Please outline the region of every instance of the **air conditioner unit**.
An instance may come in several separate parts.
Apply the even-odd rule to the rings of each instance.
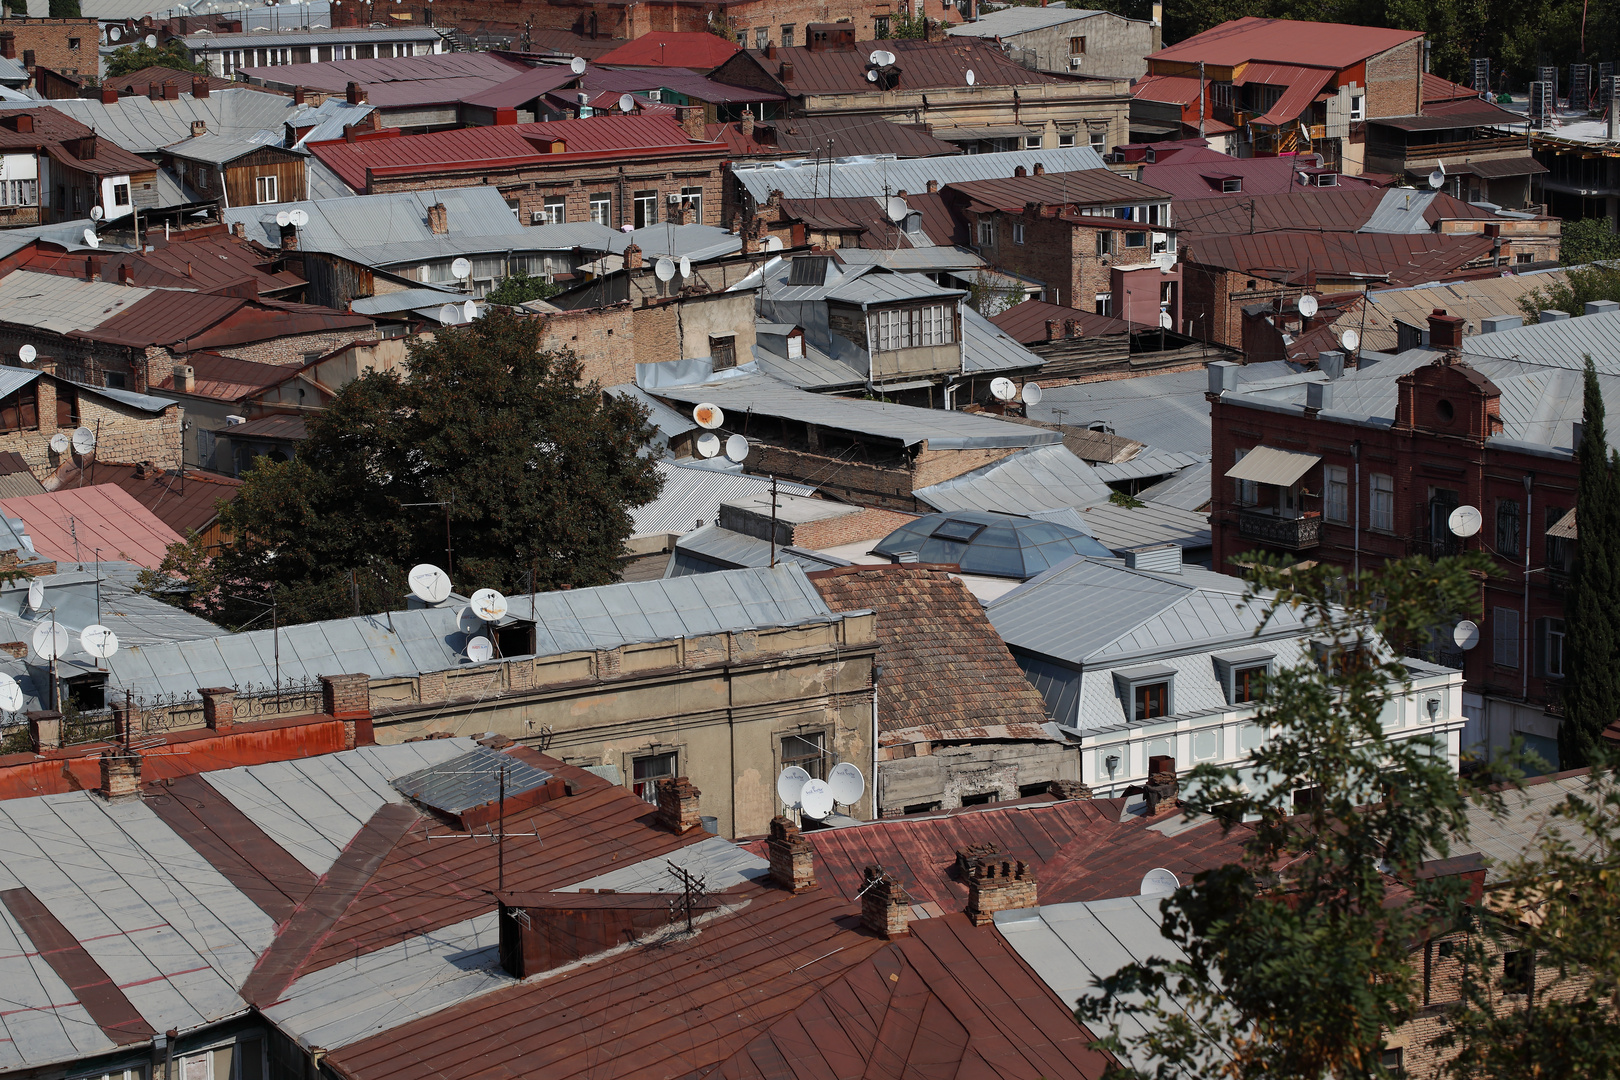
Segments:
[[[666,197],[667,203],[671,205],[676,205],[680,203],[682,197],[677,193],[669,193]]]
[[[545,223],[545,216],[543,211],[531,211],[530,217],[531,219],[531,225],[536,225]]]
[[[1081,68],[1083,57],[1077,56],[1071,56],[1069,59],[1069,68]]]

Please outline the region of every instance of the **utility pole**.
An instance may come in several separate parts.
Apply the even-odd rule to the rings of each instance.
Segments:
[[[775,539],[777,518],[777,478],[772,474],[771,481],[771,514],[770,537],[770,568],[774,569],[776,562],[776,543]]]
[[[1204,61],[1198,61],[1199,79],[1198,122],[1198,135],[1201,141],[1206,138],[1205,117],[1205,94],[1204,71]]]

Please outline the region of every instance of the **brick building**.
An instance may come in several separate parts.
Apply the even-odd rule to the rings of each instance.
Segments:
[[[1574,545],[1558,527],[1575,505],[1577,470],[1573,426],[1581,412],[1580,362],[1541,326],[1463,339],[1462,320],[1438,310],[1430,317],[1430,344],[1334,377],[1343,354],[1323,355],[1324,381],[1284,388],[1248,390],[1232,381],[1233,365],[1217,364],[1210,368],[1214,476],[1210,520],[1217,567],[1254,548],[1356,570],[1375,571],[1384,560],[1418,554],[1439,557],[1469,548],[1493,555],[1496,572],[1482,582],[1477,647],[1459,648],[1451,624],[1437,628],[1423,654],[1467,675],[1465,747],[1501,749],[1517,734],[1554,764],[1563,662],[1563,614]],[[1459,506],[1475,507],[1483,524],[1473,537],[1458,537],[1449,522]],[[1595,314],[1579,329],[1611,339],[1620,332],[1620,315]]]
[[[131,217],[137,209],[156,207],[155,166],[55,108],[40,106],[0,110],[0,228],[86,219],[94,208],[101,211],[100,221],[112,222]]]
[[[82,471],[93,458],[114,461],[150,461],[164,467],[178,467],[183,407],[171,400],[109,395],[96,388],[73,382],[54,374],[54,365],[47,361],[31,369],[0,368],[5,393],[0,398],[0,453],[15,455],[33,476],[50,489],[83,482]],[[72,448],[59,449],[50,443],[59,432],[71,433],[81,426],[97,433],[94,454],[85,456]]]
[[[98,19],[92,18],[63,19],[8,17],[0,27],[0,57],[19,60],[26,69],[42,66],[67,75],[98,75],[100,67],[100,32]]]

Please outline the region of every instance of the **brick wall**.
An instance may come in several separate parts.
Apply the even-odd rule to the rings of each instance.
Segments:
[[[634,362],[651,363],[681,359],[682,355],[679,305],[671,303],[636,309],[634,313]]]
[[[812,549],[824,549],[865,540],[879,540],[914,519],[916,515],[877,508],[865,508],[837,517],[798,525],[793,529],[791,543],[797,546]]]
[[[747,47],[754,48],[756,27],[767,30],[769,43],[781,45],[783,26],[793,26],[795,44],[804,45],[807,22],[854,21],[860,41],[874,38],[874,18],[885,16],[893,18],[909,9],[903,0],[744,0],[726,5],[709,2],[693,2],[676,5],[648,3],[555,5],[535,0],[509,0],[501,6],[501,21],[531,25],[535,29],[557,29],[609,38],[633,39],[654,31],[705,32],[711,19],[728,20],[739,36],[746,34]],[[418,8],[417,21],[447,25],[464,20],[483,22],[491,18],[488,5],[470,0],[436,0],[430,13],[424,4]],[[961,21],[953,6],[947,9],[937,1],[927,5],[930,18]]]
[[[24,18],[11,17],[4,20],[0,33],[12,33],[17,62],[46,67],[67,74],[97,75],[99,71],[99,22],[93,18],[66,19]],[[27,52],[33,52],[32,62],[24,60]]]
[[[540,349],[551,351],[570,350],[582,361],[582,379],[598,381],[603,387],[634,383],[636,332],[628,302],[601,309],[586,309],[545,316],[540,335]]]
[[[209,350],[224,356],[270,364],[289,366],[300,366],[315,356],[322,355],[354,342],[375,339],[376,332],[372,327],[348,330],[288,336],[236,346],[222,346]],[[151,373],[160,381],[172,368],[172,359],[168,368],[154,367]]]
[[[1421,102],[1421,62],[1423,41],[1420,37],[1370,58],[1365,64],[1367,85],[1367,115],[1371,117],[1405,116],[1418,114]]]
[[[1009,448],[985,448],[981,449],[923,450],[916,457],[912,471],[915,489],[925,488],[1011,456],[1018,450]]]
[[[183,410],[179,405],[155,415],[123,406],[106,399],[79,394],[79,424],[97,433],[97,456],[100,460],[122,463],[152,461],[169,468],[178,468]],[[69,473],[77,460],[72,452],[59,454],[49,448],[49,440],[58,430],[55,384],[46,377],[35,382],[39,424],[37,429],[0,434],[0,452],[9,451],[20,454],[35,477],[44,483],[66,465]]]

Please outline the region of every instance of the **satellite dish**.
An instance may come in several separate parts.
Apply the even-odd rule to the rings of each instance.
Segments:
[[[104,213],[103,209],[99,206],[94,206],[89,210],[89,215],[92,221],[99,221],[103,219]]]
[[[453,325],[459,322],[459,309],[454,305],[446,304],[441,307],[438,314],[439,320],[443,325]]]
[[[976,81],[976,75],[972,69],[968,69],[965,75],[966,84],[969,86],[975,85]]]
[[[119,646],[116,634],[108,627],[98,624],[93,624],[84,628],[80,635],[80,643],[86,653],[93,657],[100,659],[108,658],[115,654]]]
[[[1037,405],[1042,400],[1043,392],[1040,386],[1036,382],[1025,383],[1021,391],[1021,399],[1027,405]]]
[[[992,380],[990,388],[992,393],[998,400],[1009,401],[1017,395],[1017,387],[1011,380],[1004,377],[998,377]]]
[[[897,223],[903,221],[909,212],[909,206],[904,198],[897,196],[890,196],[886,202],[886,215],[890,221]]]
[[[725,451],[727,458],[734,463],[740,464],[747,458],[750,449],[748,441],[745,437],[739,434],[733,434],[727,439]]]
[[[93,228],[86,228],[83,232],[83,238],[86,245],[94,249],[99,247],[99,238],[96,234]]]
[[[470,322],[477,318],[478,312],[477,306],[475,302],[471,300],[466,300],[462,306],[461,313],[464,321]]]
[[[724,422],[724,414],[722,408],[707,402],[696,405],[693,411],[693,419],[701,427],[707,430],[712,430],[721,426]]]
[[[1300,314],[1304,317],[1309,318],[1315,316],[1319,309],[1319,302],[1314,295],[1306,294],[1299,297],[1297,305]]]
[[[1454,509],[1448,517],[1448,526],[1454,535],[1465,538],[1473,536],[1480,531],[1482,524],[1482,516],[1479,510],[1473,506],[1463,505]]]
[[[156,36],[149,34],[144,38],[144,44],[149,48],[155,48],[158,42]]]
[[[488,588],[477,590],[470,599],[470,607],[484,622],[497,622],[508,613],[509,606],[507,598],[498,591]]]
[[[115,42],[121,40],[122,34],[121,28],[114,26],[109,28],[108,35],[110,41]]]
[[[51,450],[59,454],[67,452],[71,444],[69,436],[65,433],[59,432],[51,437],[49,444]]]
[[[53,619],[37,625],[32,637],[33,649],[39,656],[47,660],[57,659],[69,649],[69,635],[67,629]]]
[[[780,800],[789,808],[799,806],[802,788],[811,779],[809,773],[799,766],[789,766],[780,773],[777,783],[777,792]]]
[[[1359,346],[1360,340],[1359,334],[1353,329],[1346,329],[1340,336],[1340,342],[1344,350],[1348,352],[1355,352]]]
[[[83,456],[96,448],[96,437],[94,432],[86,427],[81,427],[72,432],[71,443],[74,450]]]
[[[294,227],[301,228],[308,224],[309,216],[305,210],[301,209],[295,209],[289,212],[289,218],[290,222]]]
[[[469,260],[463,257],[458,257],[453,261],[451,266],[452,274],[456,279],[465,279],[470,275],[471,269],[471,264]]]
[[[482,636],[471,638],[467,643],[466,652],[469,660],[475,663],[481,663],[489,661],[493,656],[493,646],[489,639]]]
[[[869,55],[868,60],[870,65],[875,66],[882,66],[882,58],[883,53],[879,50],[874,50]]]
[[[684,255],[679,259],[678,266],[679,272],[683,279],[689,278],[692,273],[692,265],[689,257]]]
[[[277,213],[275,220],[279,227],[286,227],[290,224],[291,216],[288,211],[283,210]]]
[[[45,592],[42,583],[33,580],[28,587],[27,600],[29,609],[36,611],[43,609],[45,602]]]
[[[633,111],[635,107],[635,99],[630,93],[625,93],[620,96],[618,103],[619,108],[622,113],[629,113]]]
[[[1465,651],[1470,650],[1477,646],[1480,640],[1480,630],[1478,625],[1470,620],[1462,620],[1455,626],[1453,633],[1453,639],[1457,647]]]
[[[1445,182],[1446,175],[1442,163],[1428,176],[1428,183],[1431,189],[1439,189]]]
[[[896,58],[894,54],[886,50],[883,50],[878,53],[879,57],[879,66],[885,66],[892,65],[896,62]]]
[[[1160,327],[1164,329],[1173,329],[1173,318],[1168,311],[1161,311],[1158,320]]]
[[[846,805],[851,805],[859,801],[865,790],[864,777],[859,768],[852,763],[847,762],[836,765],[830,772],[827,781],[827,785],[834,801]]]
[[[1176,875],[1167,869],[1155,868],[1143,876],[1138,895],[1145,896],[1167,895],[1174,892],[1179,887],[1180,883]]]
[[[821,780],[811,779],[805,782],[799,794],[800,809],[804,815],[818,820],[827,817],[833,810],[834,800],[827,784]]]
[[[776,236],[771,236],[766,239],[765,248],[766,252],[774,252],[782,250],[784,246],[782,239]]]
[[[445,572],[433,564],[418,564],[411,569],[408,575],[408,581],[411,593],[428,604],[438,604],[447,599],[451,591],[451,580]]]
[[[659,258],[655,265],[655,275],[659,281],[668,282],[676,275],[676,264],[668,258]]]
[[[868,69],[865,76],[868,82],[876,83],[878,78],[876,70],[872,69]]]
[[[32,363],[37,355],[37,350],[30,344],[23,344],[19,350],[19,358],[23,364]]]
[[[711,432],[706,432],[697,439],[697,451],[704,458],[713,458],[720,452],[721,444],[719,437]]]
[[[587,66],[587,61],[582,57],[574,57],[570,63],[570,69],[574,75],[584,74]]]
[[[9,675],[0,673],[0,709],[9,712],[16,712],[22,709],[24,702],[22,691],[15,679]]]

